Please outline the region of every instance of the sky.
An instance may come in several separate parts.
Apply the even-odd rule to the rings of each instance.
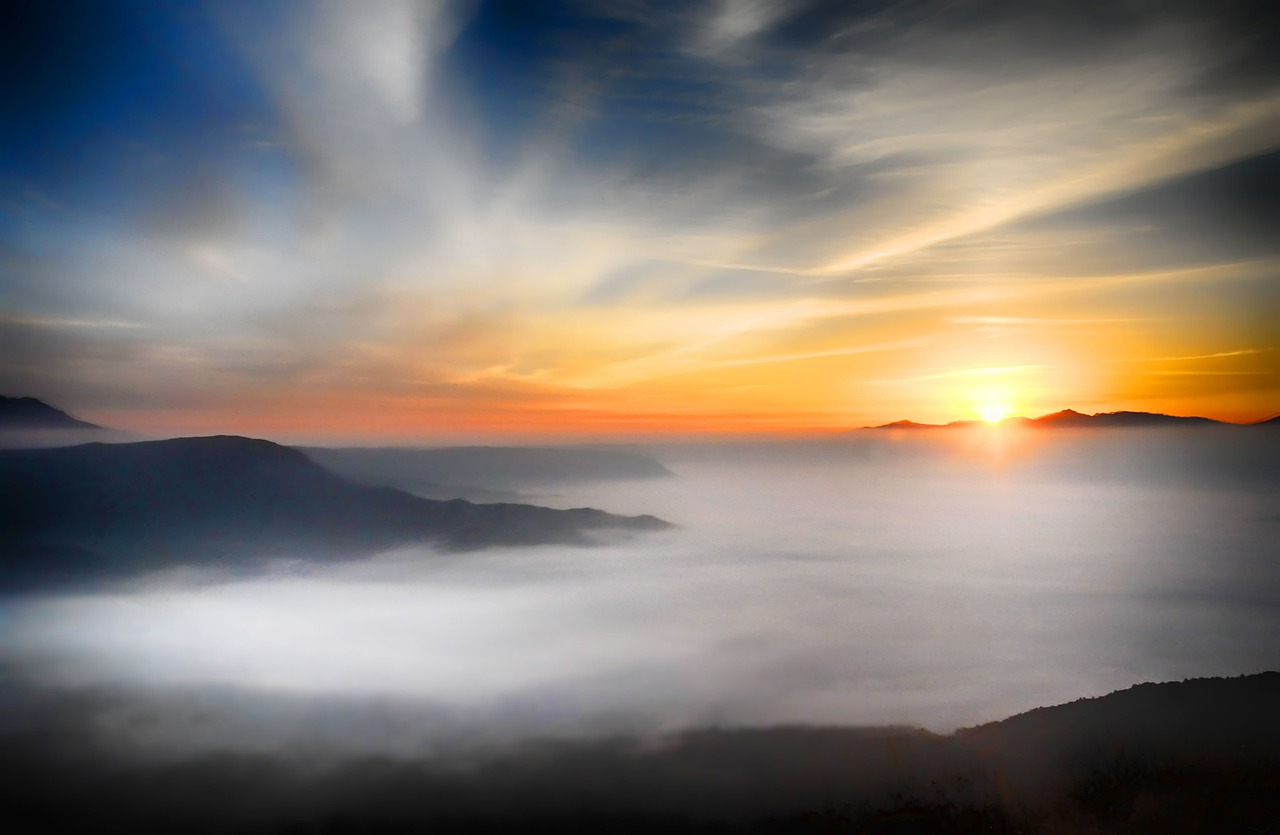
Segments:
[[[1251,422],[1277,413],[1280,394],[1280,12],[1269,2],[815,2],[811,0],[489,2],[31,2],[6,2],[0,17],[0,394],[37,396],[89,420],[138,432],[181,434],[232,432],[277,438],[435,440],[596,438],[832,431],[902,419],[936,422],[996,415],[1135,409]]]

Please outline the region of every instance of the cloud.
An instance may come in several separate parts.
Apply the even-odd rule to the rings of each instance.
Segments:
[[[1003,325],[1058,326],[1094,325],[1097,324],[1129,324],[1136,320],[1125,318],[1066,318],[999,316],[956,316],[947,318],[948,322],[956,324]]]
[[[0,322],[11,325],[33,327],[58,329],[63,328],[77,328],[138,329],[146,327],[141,323],[106,319],[97,320],[16,315],[0,313]]]
[[[1276,135],[1261,134],[1249,145],[1238,147],[1239,137],[1277,122],[1280,100],[1272,96],[1238,104],[1189,102],[1180,89],[1194,73],[1180,48],[1163,37],[1130,52],[1077,67],[1046,68],[1016,76],[995,62],[966,74],[943,62],[886,57],[873,67],[834,65],[830,76],[801,98],[785,100],[762,111],[762,125],[779,143],[820,155],[835,173],[873,161],[904,155],[905,159],[877,176],[892,183],[892,192],[866,206],[848,206],[841,220],[865,243],[807,267],[829,274],[843,274],[996,228],[1035,214],[1147,185],[1198,168],[1209,167],[1267,149]]]
[[[1037,364],[1025,364],[1015,366],[968,368],[955,369],[909,378],[877,380],[868,380],[862,381],[869,384],[887,384],[908,383],[956,378],[979,377],[996,377],[1000,376],[1022,374],[1026,372],[1042,370],[1048,366]]]
[[[1217,352],[1208,354],[1189,356],[1161,357],[1141,358],[1145,361],[1185,361],[1207,359],[1212,359],[1250,355],[1260,353],[1262,349],[1241,349],[1239,350]]]
[[[709,4],[710,11],[700,46],[710,51],[716,51],[730,48],[769,28],[778,21],[786,16],[789,9],[793,4],[784,0],[721,0],[717,3]]]

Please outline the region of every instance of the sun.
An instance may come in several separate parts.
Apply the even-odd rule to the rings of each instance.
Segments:
[[[1012,413],[1012,409],[1006,405],[998,403],[989,403],[979,407],[978,412],[982,419],[990,423],[997,423]]]
[[[1017,392],[1007,385],[985,385],[968,391],[968,399],[970,407],[982,420],[990,424],[996,424],[1017,412],[1016,403],[1020,399]]]

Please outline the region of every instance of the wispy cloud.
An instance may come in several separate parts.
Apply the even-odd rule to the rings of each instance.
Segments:
[[[1049,366],[1038,364],[1025,364],[1012,366],[955,369],[924,375],[893,379],[864,380],[860,382],[871,384],[889,384],[910,383],[957,378],[974,378],[997,377],[1041,370]]]
[[[1154,370],[1146,373],[1154,375],[1175,376],[1280,376],[1280,371],[1272,370]]]
[[[0,324],[53,329],[96,329],[119,330],[139,330],[147,327],[144,323],[107,319],[88,319],[31,315],[0,311]]]
[[[1051,317],[987,316],[959,316],[947,318],[948,322],[954,324],[1001,325],[1050,326],[1066,326],[1108,324],[1129,324],[1133,322],[1142,320],[1131,318],[1107,318],[1085,317],[1073,318]]]
[[[1243,356],[1261,353],[1262,349],[1251,348],[1197,355],[1136,358],[1134,361],[1162,362],[1177,361],[1188,361]]]

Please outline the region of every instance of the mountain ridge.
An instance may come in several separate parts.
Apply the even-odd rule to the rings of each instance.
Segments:
[[[0,429],[42,429],[59,430],[64,429],[99,430],[105,427],[78,419],[61,410],[33,397],[11,397],[0,395]]]
[[[0,451],[0,586],[7,580],[24,583],[98,575],[132,574],[179,565],[237,562],[292,553],[331,559],[426,540],[455,551],[493,546],[587,542],[586,532],[600,529],[655,530],[670,526],[653,516],[622,517],[591,508],[560,510],[514,503],[476,504],[459,499],[444,501],[421,498],[393,488],[355,484],[318,465],[300,451],[268,441],[237,436],[210,436],[116,444],[92,443],[75,446]]]
[[[1032,418],[1013,415],[993,422],[989,425],[1016,425],[1039,429],[1062,428],[1114,428],[1172,426],[1211,426],[1234,427],[1280,424],[1280,417],[1240,424],[1198,416],[1177,416],[1168,414],[1126,410],[1088,414],[1069,408]],[[988,421],[976,420],[959,420],[941,424],[920,423],[909,420],[899,420],[890,423],[861,427],[865,430],[917,430],[959,428],[988,425]]]

